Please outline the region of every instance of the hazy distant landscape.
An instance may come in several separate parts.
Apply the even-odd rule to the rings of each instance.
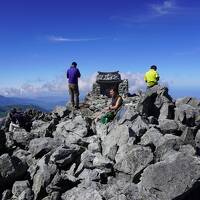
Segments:
[[[46,112],[53,110],[57,105],[61,105],[61,106],[66,104],[67,100],[65,98],[67,97],[40,97],[36,99],[23,98],[15,97],[8,97],[0,96],[0,117],[4,117],[9,110],[14,107],[20,108],[20,109],[24,110],[28,108],[34,108],[41,111]]]

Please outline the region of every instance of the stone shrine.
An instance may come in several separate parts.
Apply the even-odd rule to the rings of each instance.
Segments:
[[[96,83],[93,84],[92,94],[96,96],[102,95],[107,96],[109,96],[109,92],[111,88],[115,87],[118,88],[119,93],[120,95],[124,95],[128,94],[128,80],[126,79],[122,80],[119,71],[111,72],[101,72],[99,71],[97,76],[96,79]]]

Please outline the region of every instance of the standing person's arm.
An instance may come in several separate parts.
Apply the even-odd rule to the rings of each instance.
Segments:
[[[81,76],[81,74],[78,68],[77,71],[77,75],[79,79]]]
[[[146,83],[147,81],[147,77],[145,73],[144,80]]]
[[[158,82],[160,78],[158,72],[156,72],[156,79]]]

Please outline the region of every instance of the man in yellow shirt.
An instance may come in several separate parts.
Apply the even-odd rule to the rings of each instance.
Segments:
[[[152,66],[151,66],[149,71],[147,72],[146,73],[144,77],[145,82],[147,83],[147,87],[149,88],[154,86],[158,84],[159,79],[159,75],[157,71],[157,67],[154,65]]]

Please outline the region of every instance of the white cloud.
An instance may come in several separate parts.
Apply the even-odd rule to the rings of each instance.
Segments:
[[[122,80],[123,79],[128,79],[129,83],[129,91],[130,93],[134,93],[137,92],[137,91],[142,89],[143,90],[145,89],[146,85],[144,81],[144,74],[140,73],[124,72],[126,73],[121,73]]]
[[[102,39],[103,38],[68,38],[60,36],[49,36],[48,39],[49,41],[54,42],[83,42],[94,41]]]
[[[145,9],[144,9],[142,14],[133,15],[121,16],[112,16],[111,15],[110,20],[116,20],[120,21],[124,23],[124,25],[130,26],[131,24],[140,23],[145,23],[166,15],[173,13],[175,11],[181,10],[178,8],[175,2],[175,0],[165,0],[160,3],[154,4],[147,4]]]
[[[66,77],[63,75],[55,78],[55,80],[50,81],[43,83],[45,82],[31,83],[25,83],[20,87],[16,88],[14,87],[4,88],[0,88],[0,94],[4,96],[11,96],[32,97],[56,95],[68,95],[68,90],[67,81]],[[145,84],[143,80],[143,74],[138,73],[124,72],[126,73],[121,73],[122,79],[128,79],[129,81],[129,91],[132,93],[136,92],[139,89],[143,89],[145,88]],[[92,90],[92,84],[95,82],[96,78],[96,73],[95,73],[90,76],[86,77],[82,77],[79,81],[79,88],[81,93],[85,94]]]
[[[165,1],[160,4],[154,4],[150,5],[151,9],[155,12],[155,14],[161,15],[165,15],[170,13],[172,10],[176,9],[175,2],[170,0],[167,0]]]

